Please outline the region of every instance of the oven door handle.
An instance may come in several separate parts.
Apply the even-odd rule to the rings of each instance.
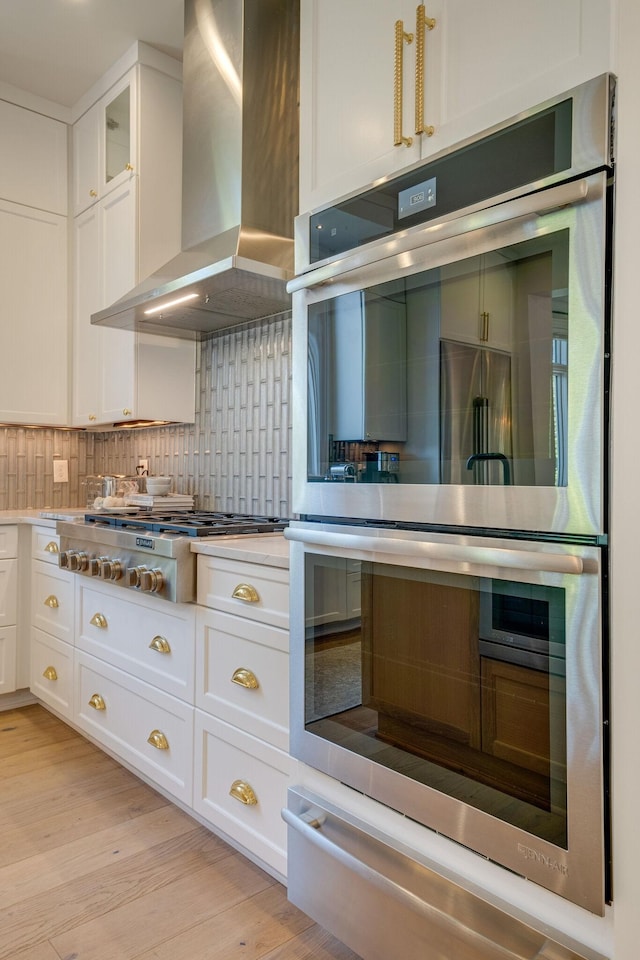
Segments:
[[[526,219],[547,213],[552,210],[586,200],[601,190],[601,176],[593,176],[566,183],[515,199],[505,201],[458,218],[423,225],[422,229],[413,228],[394,235],[368,251],[353,251],[337,260],[332,261],[294,278],[287,283],[287,291],[291,293],[328,284],[337,278],[355,280],[362,276],[365,281],[366,268],[375,267],[375,262],[421,247],[482,228],[522,218]]]
[[[582,558],[574,555],[519,549],[398,539],[377,537],[373,535],[358,535],[300,529],[289,527],[283,532],[287,539],[304,543],[375,554],[391,554],[426,560],[517,569],[540,572],[579,575],[585,571]]]

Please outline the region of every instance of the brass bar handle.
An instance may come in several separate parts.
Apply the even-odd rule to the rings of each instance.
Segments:
[[[435,131],[434,125],[425,125],[424,112],[425,80],[425,50],[426,30],[433,30],[436,24],[436,18],[426,17],[424,4],[419,4],[416,9],[416,68],[415,91],[415,132],[417,136],[423,135],[432,136]]]
[[[231,678],[231,682],[239,685],[247,689],[257,689],[259,686],[259,681],[253,672],[249,669],[240,667],[235,670]]]
[[[90,622],[91,624],[99,628],[105,629],[108,625],[106,617],[101,613],[97,612],[91,617]]]
[[[102,711],[106,710],[106,704],[103,698],[99,693],[93,694],[87,704],[98,711]]]
[[[44,551],[53,554],[59,554],[59,549],[58,545],[55,541],[51,541],[44,547]]]
[[[397,20],[395,24],[395,46],[394,69],[394,147],[403,145],[410,147],[413,142],[413,138],[404,136],[402,131],[403,123],[403,68],[404,64],[403,47],[404,43],[410,44],[413,40],[413,34],[404,32],[404,25],[402,20]]]
[[[235,780],[232,784],[229,790],[229,795],[243,804],[249,806],[257,805],[258,801],[257,797],[252,787],[247,782],[240,780]]]
[[[481,334],[480,338],[482,342],[488,342],[489,338],[489,313],[485,311],[481,312]]]
[[[42,676],[46,679],[52,681],[56,681],[58,678],[57,672],[53,666],[48,666],[43,672]]]
[[[169,642],[163,637],[159,635],[156,635],[149,644],[149,649],[151,649],[162,654],[167,654],[171,653],[171,648]]]
[[[55,595],[50,595],[42,602],[51,609],[55,609],[59,608],[59,601]]]
[[[259,602],[260,597],[256,588],[249,584],[243,583],[239,583],[234,589],[232,593],[232,598],[240,600],[247,603],[254,603]]]
[[[147,742],[158,750],[169,750],[169,743],[164,733],[156,729],[152,731],[147,739]]]

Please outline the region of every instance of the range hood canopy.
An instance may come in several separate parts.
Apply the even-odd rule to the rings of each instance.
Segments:
[[[185,0],[185,31],[183,55],[183,135],[182,252],[113,305],[91,316],[91,323],[123,329],[197,339],[227,327],[275,315],[291,309],[285,283],[293,276],[293,223],[298,203],[298,116],[299,0]]]

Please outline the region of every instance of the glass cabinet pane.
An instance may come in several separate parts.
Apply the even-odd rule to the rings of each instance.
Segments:
[[[130,120],[131,112],[130,98],[132,94],[128,85],[119,95],[109,102],[105,110],[105,179],[107,183],[127,168],[130,162],[131,136]]]

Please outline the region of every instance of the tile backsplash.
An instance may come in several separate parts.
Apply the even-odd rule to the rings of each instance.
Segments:
[[[289,516],[291,499],[291,427],[290,406],[291,384],[291,314],[230,329],[198,345],[196,375],[196,423],[100,432],[13,426],[0,426],[0,510],[85,505],[84,477],[93,474],[133,474],[140,458],[149,459],[150,473],[173,476],[175,491],[194,494],[198,508],[219,511]],[[53,459],[69,461],[69,483],[53,483]]]

